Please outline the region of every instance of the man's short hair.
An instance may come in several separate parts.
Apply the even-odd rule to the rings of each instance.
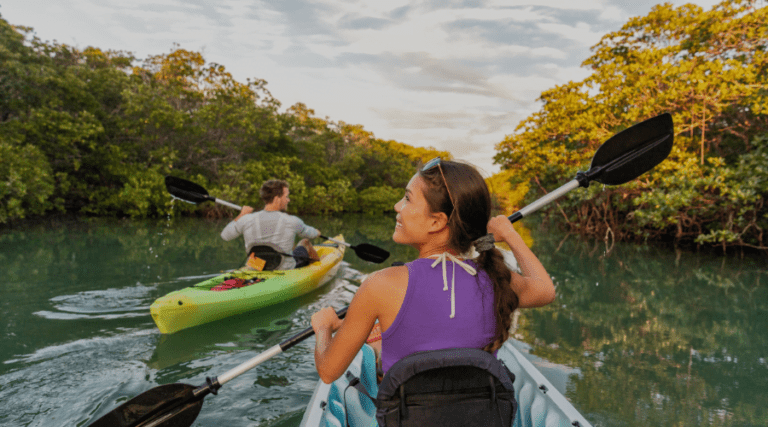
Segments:
[[[283,180],[272,179],[264,182],[260,189],[260,196],[266,205],[267,204],[271,203],[275,197],[281,197],[284,192],[284,188],[288,188],[288,183]]]

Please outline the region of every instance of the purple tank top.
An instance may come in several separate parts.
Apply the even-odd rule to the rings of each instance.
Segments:
[[[451,279],[454,271],[452,261],[446,261],[448,288],[445,292],[441,264],[431,268],[434,259],[421,258],[407,264],[409,276],[405,298],[393,323],[382,335],[382,351],[381,355],[382,369],[385,373],[399,360],[415,352],[453,348],[482,348],[492,342],[495,335],[496,323],[494,309],[494,295],[492,282],[484,271],[478,269],[478,276],[471,275],[459,265],[455,265],[455,317],[451,319]],[[478,268],[473,261],[466,262],[473,267]]]

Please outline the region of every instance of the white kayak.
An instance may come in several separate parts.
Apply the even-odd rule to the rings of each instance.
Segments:
[[[376,408],[372,402],[353,387],[347,387],[349,378],[358,377],[370,395],[375,397],[378,392],[375,370],[375,354],[371,347],[364,345],[351,364],[347,373],[331,384],[326,384],[319,380],[301,423],[301,427],[347,427],[367,427],[376,426],[375,414]],[[570,427],[574,426],[587,427],[591,425],[571,404],[534,366],[512,343],[510,338],[498,352],[498,356],[515,376],[514,384],[515,396],[519,405],[513,427]]]

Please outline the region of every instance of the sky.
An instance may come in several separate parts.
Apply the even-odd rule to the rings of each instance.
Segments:
[[[541,92],[561,84],[586,79],[589,70],[579,67],[604,34],[619,30],[630,17],[646,15],[658,1],[576,0],[438,0],[416,1],[392,0],[41,0],[0,0],[0,16],[12,24],[32,27],[39,38],[82,48],[91,47],[132,52],[138,59],[171,52],[177,46],[202,53],[207,61],[222,64],[239,82],[251,78],[266,79],[269,92],[282,103],[281,111],[300,101],[315,111],[316,117],[360,125],[380,139],[449,151],[455,158],[474,164],[486,177],[500,170],[493,162],[496,147],[520,122],[541,108],[537,100]],[[693,2],[708,11],[719,0],[670,1],[675,6]]]

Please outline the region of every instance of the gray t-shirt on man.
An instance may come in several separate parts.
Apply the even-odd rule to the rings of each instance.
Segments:
[[[302,238],[316,238],[321,233],[316,229],[307,225],[298,217],[279,211],[268,211],[262,210],[242,216],[239,220],[230,222],[221,233],[221,237],[226,241],[230,241],[243,234],[244,238],[246,251],[256,244],[270,243],[278,247],[282,253],[292,253],[296,235]],[[294,269],[296,263],[293,257],[283,257],[283,262],[276,268],[280,270]]]

